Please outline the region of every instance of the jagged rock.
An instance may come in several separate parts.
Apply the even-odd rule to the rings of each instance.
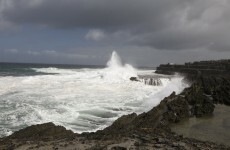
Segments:
[[[176,98],[169,103],[167,105],[168,111],[164,114],[164,118],[167,118],[168,121],[173,122],[178,122],[182,119],[184,118],[188,118],[190,116],[189,105],[187,101],[183,97],[177,96]]]
[[[62,126],[57,126],[51,122],[50,122],[48,123],[47,123],[35,125],[30,126],[23,129],[15,132],[10,136],[7,138],[14,139],[21,139],[32,140],[37,139],[35,140],[44,139],[55,139],[69,137],[74,135],[74,134],[71,130],[67,130]]]
[[[206,115],[209,115],[213,113],[215,105],[214,107],[214,104],[212,98],[211,98],[207,95],[204,93],[204,89],[203,89],[202,85],[195,83],[192,86],[184,90],[183,94],[185,95],[185,98],[187,101],[191,106],[191,114],[196,116],[199,117]]]

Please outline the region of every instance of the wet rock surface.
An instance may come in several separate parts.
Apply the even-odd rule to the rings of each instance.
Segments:
[[[75,134],[71,131],[67,130],[63,127],[57,126],[51,123],[39,125],[31,126],[14,133],[13,135],[0,139],[0,149],[78,149],[101,150],[105,149],[114,150],[122,150],[131,149],[135,150],[158,149],[177,149],[181,150],[188,149],[230,149],[229,147],[211,142],[198,140],[190,138],[186,138],[171,131],[170,125],[187,119],[192,116],[200,117],[212,114],[215,108],[215,104],[217,103],[229,105],[230,95],[230,81],[229,75],[224,72],[228,71],[228,65],[225,65],[225,71],[221,68],[220,74],[217,70],[210,74],[202,73],[199,69],[204,69],[204,67],[199,64],[195,63],[198,69],[194,68],[197,71],[182,72],[185,74],[186,78],[191,84],[191,86],[178,95],[174,92],[170,95],[162,100],[160,104],[149,111],[138,115],[134,113],[127,115],[125,115],[116,120],[111,126],[93,133],[89,133]],[[168,70],[164,68],[167,73],[177,72],[177,70],[172,70],[171,68]],[[217,66],[218,66],[217,62],[211,62]],[[201,62],[204,64],[207,66],[207,62]],[[219,63],[224,64],[221,60]],[[162,70],[158,69],[158,73]]]

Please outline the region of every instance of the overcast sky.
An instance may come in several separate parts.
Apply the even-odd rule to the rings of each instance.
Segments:
[[[182,63],[190,61],[216,59],[225,59],[230,58],[230,0],[0,0],[0,62],[24,62],[47,63],[86,64],[104,65],[114,49],[116,50],[122,58],[123,62],[130,63],[136,66],[155,66],[161,63],[166,63],[171,62],[178,63]]]

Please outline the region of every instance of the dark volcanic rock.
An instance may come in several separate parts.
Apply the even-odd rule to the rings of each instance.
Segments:
[[[133,81],[139,81],[137,77],[131,77],[130,80]]]
[[[205,115],[209,115],[213,113],[215,107],[213,101],[212,97],[209,95],[205,94],[204,89],[201,84],[195,83],[191,85],[192,86],[184,90],[182,94],[183,94],[186,100],[189,104],[191,107],[190,112],[191,110],[191,115],[196,115],[194,116],[200,117]]]
[[[187,101],[186,101],[184,97],[180,96],[176,96],[176,94],[172,100],[172,98],[168,100],[167,109],[169,110],[164,114],[164,118],[168,118],[166,119],[170,122],[178,122],[182,119],[184,118],[188,118],[190,115],[189,105]]]
[[[33,125],[21,130],[17,131],[7,138],[14,139],[28,139],[32,140],[53,139],[58,139],[72,136],[75,134],[70,130],[65,130],[67,129],[61,126],[57,126],[51,122],[49,123],[40,124],[36,125]]]

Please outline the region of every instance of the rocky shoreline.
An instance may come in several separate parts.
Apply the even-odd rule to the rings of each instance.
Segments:
[[[190,63],[186,63],[185,65],[171,65],[173,64],[160,65],[157,69],[157,73],[165,74],[182,73],[187,81],[191,83],[191,86],[187,88],[181,93],[173,93],[162,100],[160,104],[149,111],[138,115],[134,113],[120,117],[111,126],[93,133],[87,133],[77,134],[60,126],[57,126],[52,123],[47,123],[39,125],[34,125],[18,131],[7,137],[0,139],[0,149],[72,149],[83,149],[100,150],[104,149],[117,150],[135,149],[133,150],[160,149],[230,149],[229,147],[211,142],[198,140],[190,138],[186,138],[171,131],[170,125],[187,119],[190,117],[201,117],[212,114],[215,108],[215,104],[221,104],[230,105],[230,78],[229,74],[230,68],[230,60],[222,60],[218,61],[206,61]]]

